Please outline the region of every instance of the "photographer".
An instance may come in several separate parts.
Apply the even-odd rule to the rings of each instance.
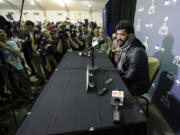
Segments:
[[[39,80],[39,84],[41,84],[45,83],[45,78],[40,64],[41,62],[41,61],[38,56],[37,49],[37,45],[35,43],[34,32],[33,34],[34,30],[34,23],[30,21],[26,21],[25,24],[25,31],[24,38],[25,40],[23,46],[23,50],[26,61],[28,65],[31,69],[31,75],[35,75],[37,76]]]
[[[56,31],[55,34],[55,38],[54,42],[55,48],[55,53],[54,53],[56,61],[59,63],[63,56],[63,44],[61,38],[60,34],[61,35],[60,31]]]
[[[0,28],[0,51],[2,55],[3,59],[4,62],[8,65],[8,69],[10,77],[9,77],[11,81],[13,87],[12,91],[13,93],[16,97],[20,95],[24,92],[28,94],[28,98],[33,99],[30,84],[30,83],[27,78],[24,72],[24,70],[20,60],[21,55],[21,51],[19,49],[17,45],[14,41],[10,40],[12,36],[12,34],[10,30],[10,27],[6,27],[6,31]],[[8,24],[9,24],[9,22],[5,22]],[[27,91],[22,91],[25,90]]]
[[[67,30],[68,38],[72,47],[73,52],[74,51],[77,51],[79,48],[79,46],[77,42],[76,41],[76,32],[71,26],[69,30]]]
[[[62,42],[63,50],[62,48],[62,52],[63,56],[67,51],[69,51],[67,52],[72,51],[71,45],[69,39],[68,33],[66,27],[66,25],[62,24],[59,29],[60,29],[59,32],[60,37]]]
[[[51,36],[50,32],[44,29],[42,31],[42,36],[39,48],[38,50],[40,55],[41,61],[42,66],[44,70],[46,79],[48,79],[52,73],[55,68],[56,68],[57,64],[57,62],[54,56],[55,56],[56,48],[55,41],[53,41]]]
[[[82,43],[83,41],[83,49],[87,50],[91,45],[92,39],[91,33],[88,31],[86,23],[85,25],[84,23],[81,27],[81,32],[78,37],[78,38]]]
[[[54,69],[57,65],[56,59],[54,58],[54,54],[56,50],[56,46],[55,45],[54,40],[53,40],[51,35],[50,32],[45,30],[43,33],[43,36],[41,42],[41,47],[42,45],[44,55],[46,55],[49,59],[51,62],[51,64],[53,65]]]

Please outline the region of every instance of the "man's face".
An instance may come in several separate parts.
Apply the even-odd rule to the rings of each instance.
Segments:
[[[97,38],[99,35],[99,31],[98,30],[94,30],[94,34]]]
[[[5,41],[7,39],[6,34],[4,31],[5,30],[0,29],[0,41]]]
[[[129,35],[126,31],[125,29],[121,29],[116,31],[117,38],[117,42],[118,42],[120,46],[124,45],[125,42],[129,39]]]
[[[44,34],[44,36],[48,38],[50,36],[50,32],[49,31],[45,31]]]
[[[25,31],[32,32],[33,30],[33,26],[29,26],[25,25],[24,27]]]
[[[103,38],[105,37],[105,34],[104,29],[100,29],[99,32],[100,37]]]
[[[84,26],[81,27],[82,32],[85,32],[83,33],[87,32],[87,28]]]

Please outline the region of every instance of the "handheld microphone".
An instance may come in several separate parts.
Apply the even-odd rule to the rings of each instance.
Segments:
[[[104,43],[105,42],[104,38],[103,40],[99,40],[92,42],[92,47],[95,47]]]
[[[91,49],[99,46],[105,42],[104,38],[103,40],[99,40],[92,42],[92,46],[87,49],[90,50]]]
[[[118,102],[119,100],[118,105],[121,106],[123,105],[124,95],[124,91],[113,90],[112,93],[111,103],[112,105],[116,105],[117,104],[117,100]]]
[[[115,108],[113,115],[113,123],[115,124],[119,124],[120,122],[120,111],[118,110],[119,106],[120,99],[119,101],[119,99],[115,99],[115,105],[116,103]]]

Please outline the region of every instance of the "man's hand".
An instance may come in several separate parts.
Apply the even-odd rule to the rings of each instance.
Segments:
[[[117,48],[112,50],[113,53],[121,50],[119,47]]]
[[[3,49],[8,49],[8,47],[4,42],[0,41],[0,47],[5,48]]]
[[[74,47],[77,49],[80,47],[77,45]]]

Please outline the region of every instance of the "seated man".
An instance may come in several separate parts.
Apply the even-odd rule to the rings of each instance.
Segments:
[[[122,51],[121,55],[117,64],[117,69],[124,82],[125,82],[132,95],[137,96],[135,95],[140,95],[145,92],[146,88],[147,87],[149,83],[148,68],[148,60],[144,45],[135,37],[133,25],[128,21],[126,20],[122,20],[124,21],[120,21],[118,25],[116,27],[117,41],[119,44]]]

